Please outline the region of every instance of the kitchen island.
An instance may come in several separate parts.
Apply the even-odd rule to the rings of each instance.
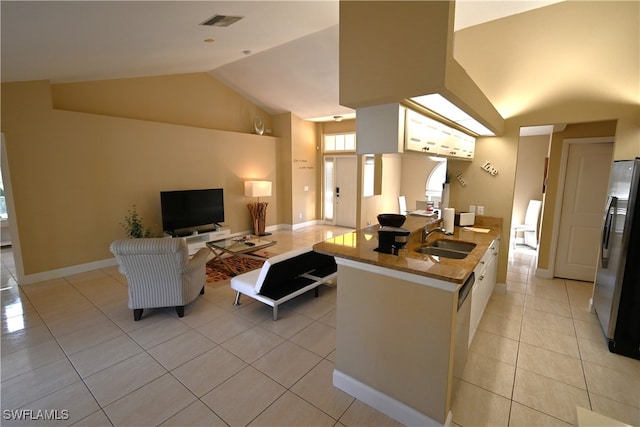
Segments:
[[[396,255],[381,253],[374,250],[378,245],[377,225],[366,228],[316,244],[314,251],[335,256],[338,267],[336,362],[333,380],[335,386],[406,425],[446,425],[450,420],[450,407],[454,373],[464,366],[469,339],[469,309],[458,309],[458,292],[485,260],[500,235],[502,221],[498,218],[478,217],[475,227],[489,229],[488,233],[473,232],[457,226],[452,237],[434,232],[426,243],[443,238],[475,243],[475,248],[463,259],[452,259],[420,254],[414,250],[423,245],[421,239],[424,225],[430,228],[439,226],[438,219],[409,216],[402,227],[411,231],[406,247]]]

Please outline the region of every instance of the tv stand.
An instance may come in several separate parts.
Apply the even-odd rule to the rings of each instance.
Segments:
[[[224,239],[230,236],[230,231],[229,227],[221,227],[216,231],[201,231],[197,234],[183,235],[185,236],[176,235],[171,237],[176,238],[180,238],[185,240],[188,246],[189,254],[192,255],[200,249],[206,247],[206,243],[209,241],[220,240]]]

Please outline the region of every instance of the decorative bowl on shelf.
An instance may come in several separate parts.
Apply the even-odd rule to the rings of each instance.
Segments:
[[[378,221],[381,226],[397,227],[401,227],[404,223],[406,219],[405,215],[398,214],[384,213],[377,216]]]

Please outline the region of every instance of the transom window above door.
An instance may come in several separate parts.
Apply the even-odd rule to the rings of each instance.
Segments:
[[[350,133],[336,134],[324,134],[324,152],[352,152],[356,150],[356,135],[354,131]]]

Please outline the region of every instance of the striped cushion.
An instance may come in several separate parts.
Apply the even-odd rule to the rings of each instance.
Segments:
[[[178,306],[187,304],[197,297],[206,280],[205,265],[209,251],[203,247],[190,261],[188,253],[188,247],[184,239],[176,238],[144,238],[113,241],[110,247],[111,251],[116,257],[121,271],[127,278],[129,295],[129,308],[144,308]]]

